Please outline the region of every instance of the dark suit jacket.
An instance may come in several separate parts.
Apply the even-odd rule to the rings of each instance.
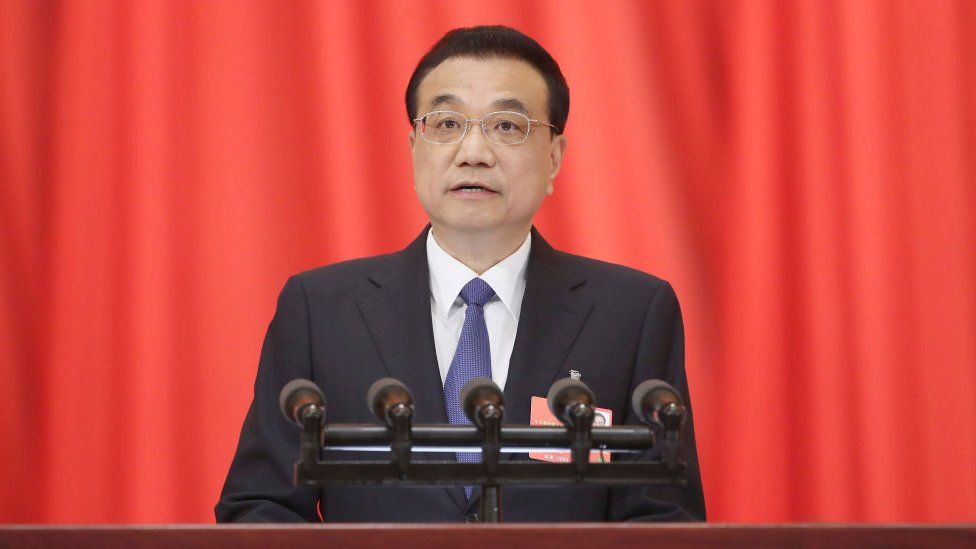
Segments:
[[[447,423],[432,331],[425,231],[402,252],[339,263],[290,277],[282,291],[262,351],[253,400],[242,429],[239,445],[215,511],[218,522],[273,522],[319,521],[355,522],[457,522],[479,509],[478,489],[467,502],[461,487],[330,486],[321,488],[293,485],[293,465],[299,456],[299,430],[280,413],[276,399],[281,388],[293,378],[310,378],[321,387],[327,400],[328,422],[376,422],[364,399],[370,384],[387,375],[403,381],[414,395],[416,423]],[[505,391],[505,423],[528,424],[531,396],[545,396],[552,382],[576,369],[596,394],[598,405],[613,409],[615,423],[637,423],[630,409],[630,394],[637,384],[652,377],[665,380],[681,392],[689,404],[684,362],[683,324],[675,295],[669,283],[636,270],[555,251],[533,228],[525,292]],[[503,486],[503,516],[507,522],[531,521],[680,520],[704,519],[705,514],[692,422],[687,422],[684,456],[690,468],[687,487]]]

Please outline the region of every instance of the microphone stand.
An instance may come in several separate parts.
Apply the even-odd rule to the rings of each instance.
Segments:
[[[483,424],[484,440],[482,447],[482,455],[487,481],[482,484],[481,514],[483,522],[501,522],[501,490],[496,478],[499,472],[499,466],[501,447],[501,431],[502,409],[494,404],[486,404],[480,412]]]
[[[406,478],[411,459],[413,442],[411,437],[412,425],[413,411],[411,407],[402,403],[397,405],[390,410],[390,415],[394,431],[394,435],[391,447],[399,476],[401,480]]]
[[[594,418],[594,411],[592,406],[578,405],[569,413],[573,419],[572,425],[570,429],[573,433],[572,456],[572,460],[576,467],[577,480],[581,480],[585,477],[586,470],[589,464],[589,455],[592,444],[592,426]]]
[[[295,464],[295,480],[297,484],[316,486],[331,484],[482,485],[481,511],[484,523],[502,521],[501,484],[572,484],[579,483],[603,485],[670,484],[685,485],[686,464],[677,459],[678,437],[673,437],[666,446],[669,459],[646,461],[616,461],[609,463],[589,464],[589,452],[593,449],[639,453],[655,448],[656,436],[651,427],[633,425],[602,428],[592,432],[592,410],[577,419],[572,427],[533,427],[522,425],[501,425],[501,414],[485,408],[483,428],[455,425],[412,425],[412,415],[391,410],[393,427],[370,424],[325,424],[325,408],[309,404],[302,413],[301,460]],[[481,446],[482,463],[459,463],[455,461],[411,461],[410,453],[432,447],[452,448]],[[335,447],[368,449],[380,447],[392,450],[393,458],[390,462],[322,460],[322,451]],[[502,461],[499,454],[504,450],[539,449],[570,450],[573,463]]]

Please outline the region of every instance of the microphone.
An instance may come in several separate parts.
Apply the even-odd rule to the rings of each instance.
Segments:
[[[394,427],[394,416],[406,414],[412,417],[414,408],[411,394],[405,385],[395,378],[387,377],[378,380],[372,384],[367,393],[367,405],[378,419],[389,426]]]
[[[678,392],[666,382],[656,379],[643,381],[635,390],[632,396],[632,406],[635,413],[643,423],[658,426],[669,432],[679,432],[686,418],[686,409]]]
[[[594,412],[595,395],[587,385],[579,380],[571,378],[564,378],[555,382],[549,390],[547,399],[550,410],[554,416],[568,426],[576,426],[578,420],[588,415],[592,420]]]
[[[500,420],[504,410],[504,398],[501,389],[490,379],[482,377],[472,379],[465,384],[460,393],[460,400],[463,412],[471,422],[480,428],[484,428],[486,418],[491,417]]]
[[[279,396],[279,407],[286,418],[302,427],[305,412],[311,406],[325,407],[325,399],[323,394],[316,384],[310,380],[298,378],[288,382],[281,390]]]

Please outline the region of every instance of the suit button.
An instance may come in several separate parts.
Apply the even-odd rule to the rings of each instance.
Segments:
[[[463,522],[468,523],[475,523],[479,522],[479,517],[477,513],[469,513],[463,516]]]

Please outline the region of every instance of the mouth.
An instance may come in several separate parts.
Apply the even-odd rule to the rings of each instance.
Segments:
[[[496,194],[498,193],[487,185],[479,182],[465,181],[455,185],[450,188],[450,193],[469,194],[487,193]]]

